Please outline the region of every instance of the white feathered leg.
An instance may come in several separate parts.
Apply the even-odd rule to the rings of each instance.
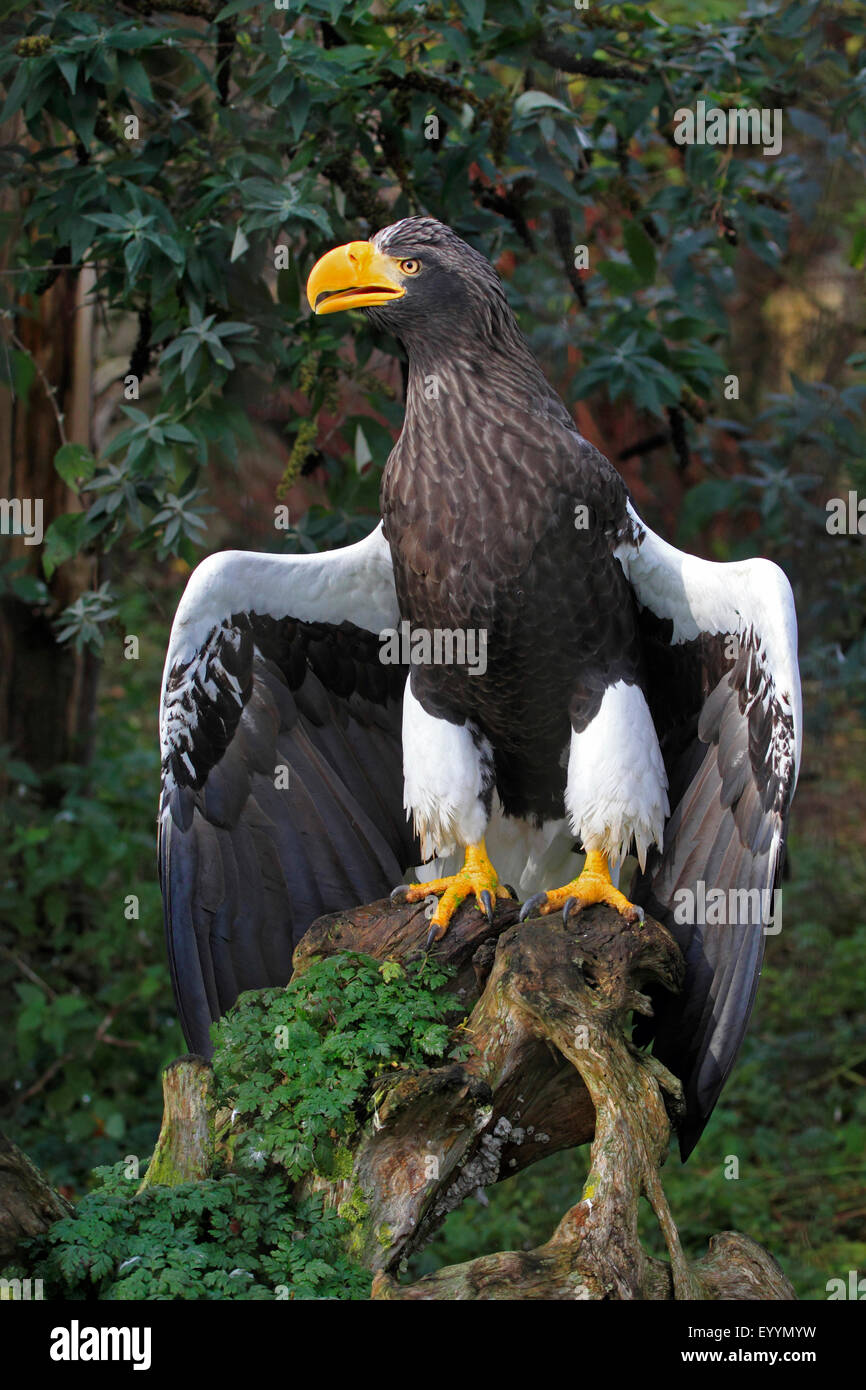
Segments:
[[[604,901],[632,921],[643,916],[642,910],[631,904],[612,880],[610,860],[616,861],[616,873],[632,842],[642,868],[651,844],[661,847],[668,808],[667,779],[658,739],[644,695],[638,686],[619,681],[605,690],[598,713],[583,731],[571,735],[565,802],[573,830],[584,846],[586,857],[582,873],[564,886],[536,894],[523,905],[521,920],[537,912],[546,914],[561,908],[565,922],[573,909]]]
[[[480,842],[484,836],[488,820],[489,791],[493,777],[493,759],[489,743],[468,722],[458,725],[428,714],[411,692],[411,677],[405,688],[403,711],[404,805],[413,818],[415,831],[421,839],[424,857],[449,855],[459,848]]]
[[[493,788],[493,757],[489,743],[469,722],[459,725],[428,715],[414,696],[407,681],[403,710],[404,806],[412,814],[424,855],[447,856],[460,846],[465,847],[464,865],[454,874],[411,885],[400,885],[393,893],[412,903],[432,894],[442,894],[431,920],[427,945],[444,934],[457,907],[471,894],[492,923],[496,898],[509,897],[490,861],[484,842]]]

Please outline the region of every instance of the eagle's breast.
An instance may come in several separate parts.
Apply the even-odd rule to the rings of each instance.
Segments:
[[[620,565],[612,555],[611,535],[618,506],[625,512],[625,490],[618,478],[613,492],[607,475],[597,470],[595,453],[568,423],[482,396],[463,401],[459,383],[448,397],[409,408],[403,432],[389,460],[383,480],[382,515],[392,554],[400,612],[413,628],[431,634],[432,661],[413,665],[412,691],[429,713],[457,722],[470,718],[489,740],[497,756],[497,786],[505,804],[517,814],[551,815],[561,804],[565,775],[563,758],[573,722],[591,719],[609,682],[635,677],[639,660],[633,600]],[[435,662],[435,634],[462,633],[465,652],[484,655],[484,663]]]

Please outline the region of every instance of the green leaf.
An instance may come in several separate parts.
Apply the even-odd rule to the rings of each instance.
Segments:
[[[640,224],[634,221],[630,221],[625,224],[623,233],[624,243],[630,259],[640,277],[642,284],[648,285],[654,280],[656,272],[656,253],[654,244]]]
[[[153,101],[153,91],[146,71],[140,60],[127,56],[121,56],[118,61],[118,69],[121,80],[126,90],[140,101],[148,103]]]
[[[27,97],[33,72],[32,60],[26,60],[20,63],[6,98],[0,117],[0,126],[10,119],[20,108]]]
[[[520,94],[515,100],[513,108],[515,115],[522,117],[541,109],[556,109],[574,116],[574,112],[559,99],[543,91],[532,89]]]
[[[161,233],[148,233],[147,238],[154,245],[175,264],[182,267],[185,263],[186,257],[183,247],[170,237]]]
[[[36,377],[36,369],[35,364],[30,354],[14,348],[11,353],[12,385],[14,394],[26,405],[30,389]]]
[[[463,6],[468,26],[473,33],[480,33],[484,21],[486,6],[486,0],[463,0]]]
[[[300,79],[296,79],[286,106],[291,124],[293,139],[298,142],[304,132],[311,107],[312,99],[312,93],[307,83]]]
[[[55,453],[54,466],[60,477],[77,493],[81,483],[88,481],[93,477],[96,469],[96,461],[85,446],[75,443],[66,443]]]
[[[84,147],[88,149],[93,139],[97,114],[97,102],[94,88],[80,88],[69,100],[72,127]]]
[[[129,280],[132,281],[147,257],[148,250],[146,241],[132,238],[125,243],[123,250],[123,254]]]
[[[808,137],[822,141],[826,141],[828,136],[828,129],[825,121],[810,112],[795,107],[791,107],[786,110],[786,120],[797,130]]]
[[[293,268],[287,268],[279,271],[277,275],[277,294],[279,303],[285,307],[290,313],[296,315],[300,306],[300,287],[297,274]]]
[[[615,293],[630,295],[639,288],[642,282],[635,268],[622,262],[610,261],[601,261],[597,268],[599,273]]]
[[[170,423],[165,426],[164,434],[167,438],[176,442],[196,445],[197,441],[196,437],[190,430],[178,423]]]
[[[236,226],[230,257],[230,263],[237,261],[246,251],[249,247],[249,241],[240,223]]]
[[[165,43],[166,35],[165,31],[154,26],[141,26],[131,27],[127,24],[123,24],[109,31],[105,38],[106,45],[117,50],[132,51],[136,49],[161,45]]]
[[[89,538],[90,525],[85,513],[77,512],[65,514],[55,519],[46,530],[42,552],[42,566],[46,577],[49,581],[60,565],[75,556],[86,543]]]
[[[690,489],[683,497],[678,520],[678,540],[684,542],[690,539],[720,513],[734,511],[743,496],[743,488],[741,480],[734,479],[707,479]]]
[[[54,54],[54,59],[68,85],[71,92],[74,93],[76,89],[78,70],[78,61],[76,57],[60,52]]]

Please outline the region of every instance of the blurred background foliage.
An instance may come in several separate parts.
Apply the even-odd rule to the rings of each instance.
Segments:
[[[866,1266],[866,1017],[864,711],[866,576],[863,533],[827,531],[827,500],[866,497],[866,360],[862,280],[866,249],[866,12],[858,0],[717,0],[576,6],[520,0],[290,0],[269,7],[215,0],[3,1],[0,49],[0,439],[0,492],[45,500],[44,544],[4,535],[0,557],[0,734],[3,841],[0,881],[0,983],[7,1040],[0,1063],[3,1125],[70,1196],[86,1190],[92,1166],[150,1152],[160,1119],[159,1069],[183,1050],[165,967],[154,854],[159,680],[171,617],[191,564],[225,545],[292,551],[339,545],[367,534],[376,515],[379,474],[402,419],[402,350],[357,316],[311,322],[302,292],[308,270],[322,251],[412,213],[439,216],[495,260],[524,330],[584,432],[618,464],[648,522],[677,543],[718,560],[765,553],[784,566],[797,592],[807,711],[807,756],[794,815],[782,934],[771,939],[752,1027],[721,1104],[688,1166],[671,1157],[665,1183],[686,1244],[698,1253],[711,1232],[739,1227],[774,1251],[804,1297],[824,1297],[826,1280]],[[582,1184],[585,1154],[558,1155],[455,1212],[416,1268],[546,1239]],[[673,113],[701,99],[710,107],[781,110],[783,149],[677,144]]]

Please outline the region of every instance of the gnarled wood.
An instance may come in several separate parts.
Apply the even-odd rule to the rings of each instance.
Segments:
[[[56,1221],[70,1214],[73,1207],[50,1186],[31,1160],[0,1132],[0,1266],[15,1258],[21,1241],[43,1233]]]
[[[385,1082],[377,1098],[374,1121],[357,1144],[352,1178],[334,1187],[333,1200],[339,1203],[360,1186],[369,1213],[355,1234],[356,1252],[376,1273],[372,1296],[393,1299],[621,1299],[792,1298],[793,1290],[770,1257],[746,1237],[729,1234],[714,1238],[708,1255],[693,1265],[686,1261],[658,1174],[669,1146],[671,1118],[682,1112],[682,1086],[658,1061],[629,1042],[629,1015],[652,1013],[646,987],[680,988],[685,965],[674,939],[654,920],[632,926],[605,905],[592,908],[563,924],[556,915],[517,924],[517,906],[501,903],[491,925],[470,904],[463,907],[435,953],[457,971],[454,987],[471,1012],[462,1034],[472,1046],[467,1061]],[[563,1217],[547,1244],[531,1252],[502,1252],[439,1271],[407,1287],[397,1282],[398,1270],[467,1194],[511,1175],[546,1154],[592,1140],[590,1168],[579,1200]],[[295,979],[318,957],[349,949],[408,962],[423,952],[428,927],[422,904],[395,906],[386,901],[317,921],[295,953]],[[647,1256],[637,1234],[640,1196],[648,1197],[668,1247],[668,1262]]]

